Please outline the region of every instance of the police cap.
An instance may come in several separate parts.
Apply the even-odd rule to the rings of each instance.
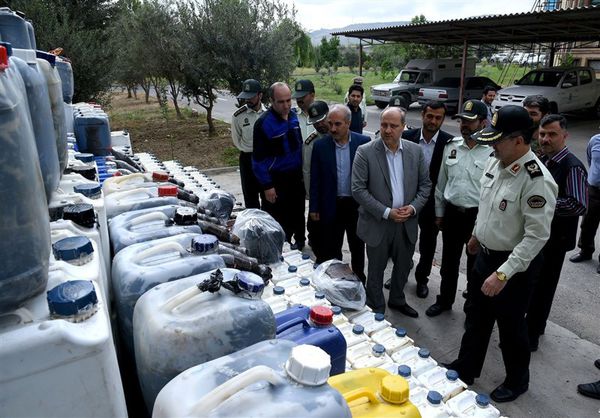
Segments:
[[[255,96],[262,91],[260,83],[254,79],[248,79],[243,82],[242,91],[238,94],[237,99],[247,99],[251,98]]]
[[[314,93],[315,89],[313,84],[311,80],[303,79],[296,81],[294,88],[294,92],[292,96],[295,99],[303,97],[310,93]]]
[[[488,114],[488,110],[486,105],[482,101],[478,100],[467,100],[463,105],[462,110],[463,111],[451,117],[455,119],[459,118],[464,119],[471,121],[478,119],[486,119]]]
[[[472,135],[472,138],[480,144],[490,145],[495,143],[515,132],[526,132],[532,128],[533,122],[526,109],[520,106],[508,105],[501,108],[494,114],[490,125],[482,130]]]
[[[308,115],[309,113],[308,123],[311,124],[317,123],[323,120],[328,114],[329,108],[326,102],[322,101],[315,101],[308,107]]]

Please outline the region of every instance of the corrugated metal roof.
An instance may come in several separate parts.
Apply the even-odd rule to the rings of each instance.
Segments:
[[[490,15],[423,23],[379,28],[363,29],[332,33],[332,35],[343,36],[390,42],[408,42],[441,45],[462,44],[466,38],[470,44],[495,44],[561,42],[573,41],[600,40],[600,6],[589,6],[580,8],[535,12],[527,12],[502,15]]]

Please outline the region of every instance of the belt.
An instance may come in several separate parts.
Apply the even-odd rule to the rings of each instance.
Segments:
[[[488,248],[484,245],[480,243],[481,250],[484,254],[492,256],[502,256],[511,255],[509,254],[513,252],[511,251],[502,251],[492,250]]]
[[[452,208],[458,212],[463,213],[469,213],[476,212],[478,211],[478,207],[474,207],[468,208],[457,206],[448,202],[448,206],[452,207]]]

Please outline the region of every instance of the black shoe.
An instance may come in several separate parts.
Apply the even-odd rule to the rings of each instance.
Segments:
[[[574,255],[569,258],[569,262],[570,261],[574,263],[578,263],[584,261],[589,260],[592,258],[592,254],[587,253],[583,252],[579,252],[579,253]]]
[[[594,364],[596,368],[600,369],[600,359],[596,359],[598,360],[595,360]]]
[[[448,306],[440,304],[436,302],[432,305],[426,310],[426,315],[430,317],[435,317],[439,315],[443,312],[446,311],[451,310],[451,306]]]
[[[598,399],[600,399],[600,381],[596,381],[598,382],[594,382],[585,384],[579,384],[577,387],[577,391],[581,394],[587,397]]]
[[[466,290],[462,292],[462,297],[465,299],[469,298],[468,297],[468,291]]]
[[[418,312],[407,304],[401,305],[399,305],[388,303],[388,306],[392,309],[398,310],[400,312],[405,315],[413,318],[417,318],[419,316]]]
[[[503,384],[501,384],[490,394],[490,398],[498,403],[509,402],[516,400],[520,395],[524,393],[528,390],[527,386],[516,389],[509,388]]]
[[[429,292],[429,290],[427,284],[421,284],[417,283],[416,294],[419,298],[425,298],[428,296]]]
[[[384,288],[389,290],[391,286],[391,279],[388,279],[384,284]]]

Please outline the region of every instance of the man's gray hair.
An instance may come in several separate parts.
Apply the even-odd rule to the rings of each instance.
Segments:
[[[350,121],[352,117],[350,109],[346,105],[336,104],[330,108],[329,113],[330,115],[333,111],[334,112],[338,111],[342,113],[345,119],[345,120]]]
[[[392,106],[394,107],[388,107],[381,112],[380,117],[380,121],[381,121],[384,115],[389,112],[399,113],[401,122],[404,126],[406,123],[406,111],[402,108]]]
[[[274,99],[274,92],[276,88],[281,87],[285,87],[289,89],[289,87],[286,83],[282,82],[275,82],[270,86],[268,91],[269,97],[270,99]]]

